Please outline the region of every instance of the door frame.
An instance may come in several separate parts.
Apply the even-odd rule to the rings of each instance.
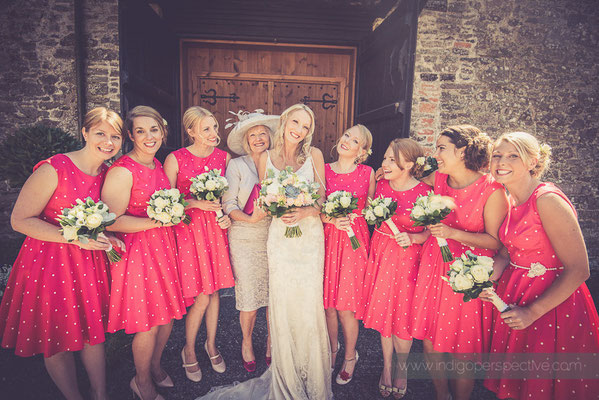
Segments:
[[[330,77],[303,75],[260,74],[248,73],[216,72],[201,73],[200,77],[238,80],[262,80],[266,78],[296,82],[335,82],[340,84],[340,94],[343,93],[347,107],[347,116],[343,123],[347,128],[353,125],[356,104],[357,62],[358,46],[326,45],[253,41],[231,40],[219,40],[184,38],[179,38],[179,95],[181,118],[184,112],[185,97],[184,82],[188,77],[187,71],[185,46],[197,44],[216,45],[244,46],[246,50],[252,47],[256,50],[267,50],[271,49],[310,52],[332,52],[350,55],[349,71],[345,71],[350,81],[337,77]],[[185,134],[182,128],[181,133],[181,143],[185,143]],[[338,111],[341,115],[343,111],[338,107]]]

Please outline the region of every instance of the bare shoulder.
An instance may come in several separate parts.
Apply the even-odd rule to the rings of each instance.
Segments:
[[[540,217],[549,216],[553,218],[558,218],[563,217],[567,215],[575,218],[574,213],[572,209],[566,200],[559,195],[555,193],[545,193],[537,198],[536,201],[537,209]]]
[[[323,154],[321,150],[315,147],[311,146],[310,151],[310,155],[316,160],[322,160],[324,163],[324,159]]]
[[[174,167],[178,169],[178,162],[176,157],[174,153],[170,153],[166,158],[164,164],[164,168],[170,167]]]
[[[106,176],[106,181],[109,182],[113,180],[120,182],[132,182],[132,175],[131,171],[124,167],[114,167],[109,169]]]

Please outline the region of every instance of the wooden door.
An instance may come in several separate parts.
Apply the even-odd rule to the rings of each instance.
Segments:
[[[298,103],[303,103],[310,107],[313,111],[315,116],[315,127],[312,145],[318,148],[322,151],[326,161],[331,161],[331,150],[340,134],[340,129],[344,129],[343,116],[340,112],[344,104],[339,105],[339,95],[341,83],[296,82],[282,81],[274,84],[273,97],[273,112],[278,115],[285,110],[288,106]]]
[[[353,52],[345,48],[339,54],[320,48],[312,52],[293,48],[248,44],[238,45],[227,43],[184,43],[182,50],[182,109],[194,105],[199,105],[212,111],[219,122],[222,148],[226,149],[226,140],[228,132],[224,130],[225,120],[230,117],[229,111],[264,109],[267,114],[279,114],[294,103],[305,103],[315,112],[315,131],[312,144],[321,149],[327,161],[331,161],[331,150],[342,131],[351,125],[353,117]]]
[[[395,137],[409,137],[415,50],[418,15],[418,0],[401,0],[392,14],[388,15],[384,22],[364,40],[360,47],[358,57],[359,72],[358,76],[357,121],[370,129],[374,136],[373,155],[368,162],[373,167],[379,167],[389,142]]]

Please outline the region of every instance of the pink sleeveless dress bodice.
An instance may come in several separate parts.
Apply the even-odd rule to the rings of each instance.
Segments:
[[[516,304],[523,307],[529,304],[550,287],[562,271],[562,263],[556,254],[544,229],[536,205],[539,197],[549,193],[556,194],[564,199],[574,211],[573,206],[562,191],[551,183],[541,183],[526,202],[517,206],[512,202],[509,213],[500,229],[500,238],[509,252],[511,263],[500,277],[497,293],[508,304]],[[512,330],[501,318],[498,311],[493,312],[493,333],[490,352],[509,360],[510,354],[531,353],[599,353],[599,318],[587,286],[584,283],[562,303],[545,314],[524,330]],[[485,381],[485,386],[496,393],[499,398],[548,400],[553,399],[599,399],[599,380],[595,379],[489,379]],[[540,263],[548,269],[543,275],[528,277],[530,266],[534,263]]]
[[[79,351],[86,344],[92,345],[104,342],[104,334],[108,317],[109,291],[108,262],[104,251],[83,250],[78,245],[44,241],[27,237],[12,268],[0,308],[0,331],[2,347],[15,348],[15,354],[26,357],[41,353],[46,357],[65,351]],[[58,176],[58,185],[39,218],[58,227],[56,219],[64,208],[70,208],[79,199],[90,197],[95,201],[100,200],[100,195],[107,168],[103,166],[101,174],[92,177],[79,170],[69,157],[61,153],[35,165],[34,171],[43,164],[51,164]]]
[[[358,313],[358,317],[362,319],[365,327],[375,329],[385,337],[393,335],[405,340],[412,338],[409,330],[413,296],[419,266],[422,244],[413,244],[406,249],[398,245],[389,226],[384,222],[373,234],[366,275],[363,296],[365,300],[365,306],[362,312]],[[416,233],[424,231],[424,227],[414,227],[413,223],[409,217],[412,206],[418,197],[426,194],[432,189],[426,184],[421,182],[411,189],[403,191],[397,191],[391,188],[388,180],[381,180],[376,187],[375,199],[381,196],[391,198],[398,203],[396,213],[391,218],[400,232]]]
[[[353,172],[345,174],[339,174],[333,171],[329,164],[325,164],[326,197],[336,191],[343,190],[353,193],[358,199],[358,208],[352,212],[357,215],[352,224],[353,232],[361,244],[360,248],[353,250],[347,232],[338,230],[334,224],[324,224],[325,252],[324,281],[324,307],[357,312],[362,306],[362,292],[370,242],[370,235],[367,224],[361,213],[367,201],[370,179],[372,172],[372,168],[366,165],[358,164]]]
[[[216,213],[212,211],[206,211],[196,208],[190,208],[185,212],[191,217],[190,225],[180,224],[175,227],[175,231],[179,248],[180,279],[185,300],[187,305],[193,304],[195,297],[201,294],[208,295],[224,288],[233,287],[235,283],[229,256],[229,248],[227,231],[220,228],[217,221]],[[194,155],[186,148],[182,148],[172,153],[177,160],[179,172],[178,171],[176,186],[187,198],[191,198],[189,190],[191,183],[190,179],[203,173],[208,169],[219,169],[223,177],[225,174],[227,153],[217,148],[207,157],[202,158]]]
[[[177,245],[172,227],[164,227],[157,223],[155,228],[133,233],[117,233],[118,237],[125,243],[126,251],[121,260],[111,265],[111,275],[112,279],[108,331],[113,332],[124,329],[127,334],[147,331],[154,326],[165,325],[173,319],[180,319],[186,313],[178,276],[177,253]],[[147,218],[147,203],[154,192],[164,189],[170,189],[170,184],[160,162],[154,158],[155,168],[151,169],[136,162],[125,154],[113,164],[111,168],[123,167],[130,171],[133,178],[130,198],[125,215]]]
[[[414,306],[411,331],[414,338],[431,341],[436,351],[455,353],[478,353],[487,352],[489,347],[492,305],[477,299],[464,303],[462,294],[454,293],[450,285],[440,278],[446,275],[450,263],[444,263],[436,238],[431,236],[423,246],[421,261],[413,302]],[[504,190],[489,174],[482,175],[478,180],[464,188],[458,189],[451,188],[447,183],[448,175],[436,172],[434,193],[452,197],[455,201],[456,207],[442,222],[451,227],[469,232],[480,233],[485,232],[484,209],[488,198],[497,190]],[[496,251],[470,247],[448,238],[448,245],[454,257],[459,257],[468,250],[478,255],[493,256]]]

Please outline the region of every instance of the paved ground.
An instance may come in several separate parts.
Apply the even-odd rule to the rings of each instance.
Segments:
[[[237,381],[243,381],[263,373],[266,368],[264,357],[266,330],[264,309],[260,311],[254,333],[255,347],[258,365],[257,371],[251,374],[246,372],[242,365],[240,350],[241,334],[238,321],[238,313],[234,307],[234,297],[222,297],[219,331],[217,342],[227,363],[227,371],[223,374],[217,374],[210,368],[209,361],[203,351],[198,352],[200,365],[205,375],[200,383],[194,383],[186,379],[180,358],[180,351],[184,343],[184,321],[176,321],[172,334],[163,357],[163,366],[175,382],[176,388],[160,390],[167,399],[189,400],[206,393],[211,386],[228,384]],[[41,357],[23,358],[14,356],[12,351],[2,349],[0,353],[0,398],[4,400],[53,400],[62,398],[45,371]],[[361,400],[381,398],[376,387],[382,367],[382,359],[378,332],[361,328],[357,347],[360,353],[360,360],[357,366],[354,379],[348,385],[340,386],[333,382],[333,391],[337,400]],[[134,373],[131,351],[131,337],[121,333],[109,337],[107,355],[108,359],[107,374],[110,395],[113,400],[132,399],[128,384]],[[405,398],[421,400],[434,399],[434,391],[431,380],[410,380],[408,393]],[[478,400],[492,400],[497,398],[477,381],[472,398]],[[596,277],[588,282],[596,302],[599,286],[599,279]],[[89,387],[85,374],[81,373],[79,377],[81,388]],[[415,340],[413,351],[422,353],[422,344]],[[201,329],[198,345],[205,341],[205,330]],[[335,374],[341,366],[342,357],[338,357]],[[83,370],[79,364],[79,370]]]
[[[238,321],[238,312],[234,309],[234,297],[223,297],[221,301],[221,311],[218,344],[227,362],[227,371],[223,374],[217,374],[210,367],[208,359],[203,351],[199,352],[199,360],[204,376],[201,382],[193,383],[185,378],[184,371],[181,367],[180,352],[184,342],[184,321],[176,321],[174,328],[163,358],[164,369],[170,374],[175,383],[176,388],[160,390],[167,399],[192,399],[207,392],[211,386],[228,384],[237,381],[244,381],[255,376],[259,376],[266,368],[264,358],[266,330],[264,309],[259,314],[254,334],[258,368],[255,373],[247,373],[242,365],[240,351],[241,334]],[[61,395],[46,374],[41,357],[24,358],[16,357],[10,350],[1,350],[0,355],[0,398],[7,400],[23,400],[27,399],[46,400],[61,399]],[[360,358],[353,381],[342,387],[333,382],[333,388],[336,399],[378,399],[377,383],[382,366],[382,359],[378,332],[361,328],[358,344]],[[118,334],[112,336],[109,341],[107,376],[110,395],[113,400],[132,399],[128,384],[134,373],[130,344],[131,336]],[[409,394],[405,399],[433,399],[432,383],[428,380],[414,380],[409,383]],[[494,395],[478,383],[472,399],[495,399]],[[80,385],[83,389],[89,386],[84,373],[80,373]],[[201,329],[198,345],[205,341],[205,330]],[[422,345],[416,341],[414,351],[422,352]],[[335,373],[341,366],[342,358],[338,356],[338,363]]]

